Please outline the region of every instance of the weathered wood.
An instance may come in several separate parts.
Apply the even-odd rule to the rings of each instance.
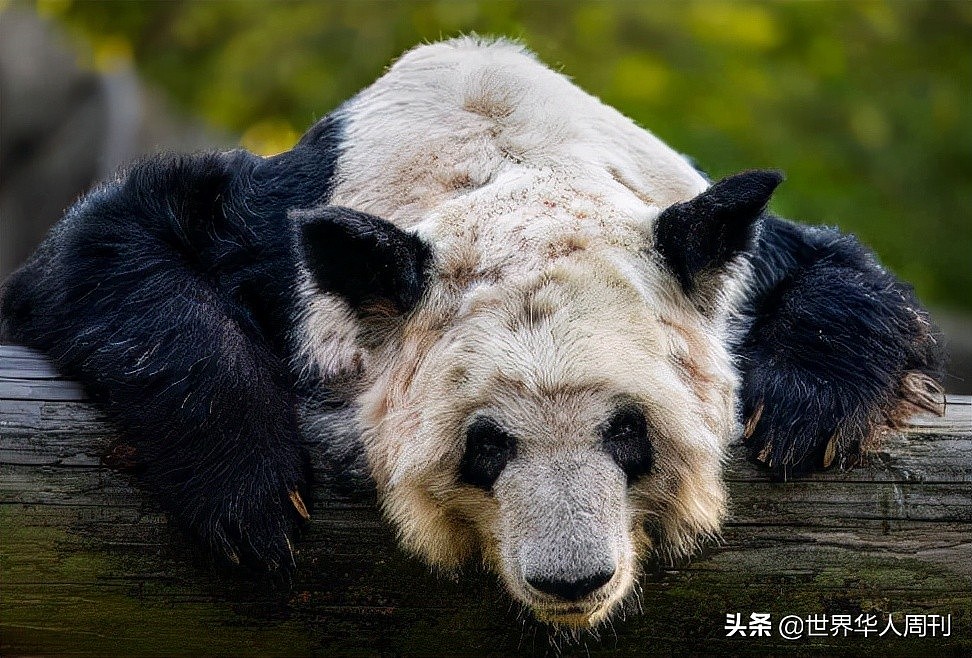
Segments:
[[[153,502],[133,487],[131,476],[105,466],[104,454],[112,432],[78,386],[59,377],[42,358],[24,348],[0,347],[0,654],[171,655],[175,654],[344,655],[494,655],[555,653],[545,628],[534,623],[506,598],[495,579],[473,568],[456,578],[437,574],[400,551],[372,501],[319,490],[315,516],[298,547],[299,570],[292,588],[215,569],[169,526]],[[558,641],[561,652],[622,655],[734,653],[856,654],[866,651],[889,655],[971,654],[972,641],[972,399],[951,397],[945,419],[917,418],[906,435],[891,435],[867,467],[784,483],[773,482],[734,448],[727,469],[733,509],[722,540],[688,563],[648,565],[641,582],[640,611],[591,636]],[[788,642],[780,637],[775,624],[784,615],[865,614],[892,614],[900,631],[904,614],[951,614],[950,637],[817,637]],[[770,637],[725,637],[726,613],[769,612],[775,623]]]

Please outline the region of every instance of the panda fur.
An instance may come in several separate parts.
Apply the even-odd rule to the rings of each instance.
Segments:
[[[687,159],[511,42],[465,38],[414,48],[372,85],[310,129],[291,151],[266,159],[244,152],[156,156],[135,164],[78,201],[2,291],[2,336],[45,351],[64,374],[79,379],[136,451],[140,477],[179,522],[220,556],[266,570],[293,568],[293,541],[312,499],[307,440],[350,478],[364,471],[406,549],[445,569],[479,557],[498,574],[512,596],[550,623],[578,628],[598,624],[630,593],[645,555],[684,555],[717,532],[727,506],[721,468],[729,441],[745,440],[750,455],[781,479],[858,458],[886,431],[917,410],[940,411],[942,358],[926,310],[858,241],[833,229],[801,226],[764,212],[780,174],[753,170],[711,184]]]

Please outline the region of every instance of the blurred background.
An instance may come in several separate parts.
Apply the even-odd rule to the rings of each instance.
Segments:
[[[889,268],[913,283],[944,329],[954,358],[948,389],[972,394],[972,35],[972,1],[853,2],[474,2],[317,2],[217,1],[113,2],[46,0],[31,3],[0,0],[0,280],[24,260],[76,195],[142,152],[243,146],[264,155],[288,149],[311,124],[376,77],[398,54],[418,43],[470,32],[519,38],[543,59],[689,156],[714,178],[752,167],[780,168],[789,176],[772,204],[775,211],[796,220],[840,226],[870,244]]]

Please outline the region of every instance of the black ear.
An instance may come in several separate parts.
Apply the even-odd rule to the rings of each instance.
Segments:
[[[392,303],[398,311],[405,312],[414,307],[424,291],[427,267],[431,260],[431,253],[427,245],[419,238],[378,217],[344,207],[330,206],[304,217],[300,230],[300,242],[305,262],[318,287],[323,291],[340,295],[356,310],[369,303],[386,301]]]
[[[754,239],[755,225],[765,209],[775,188],[783,181],[783,174],[775,171],[754,170],[727,177],[717,182],[693,199],[672,205],[661,213],[655,226],[655,247],[686,292],[692,295],[699,287],[700,281],[718,272],[739,254],[751,248]]]

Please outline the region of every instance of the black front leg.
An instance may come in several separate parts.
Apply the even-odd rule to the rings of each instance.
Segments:
[[[125,177],[95,192],[77,204],[27,265],[10,277],[0,296],[0,314],[6,337],[47,352],[64,374],[78,378],[115,424],[123,441],[134,448],[137,471],[173,518],[225,559],[263,569],[289,568],[293,564],[292,537],[307,514],[309,463],[298,441],[293,379],[258,318],[272,316],[240,301],[239,288],[250,269],[271,269],[264,278],[285,282],[289,279],[286,247],[253,242],[265,235],[286,235],[286,226],[260,226],[269,218],[245,215],[246,204],[231,208],[238,188],[246,189],[246,174],[258,159],[245,153],[152,159],[135,166]]]
[[[850,466],[877,443],[883,432],[920,411],[943,413],[942,375],[945,360],[933,326],[910,287],[885,270],[856,239],[829,228],[801,226],[768,215],[763,221],[752,262],[753,277],[747,300],[736,320],[735,356],[743,378],[741,395],[745,441],[750,457],[783,478],[835,465]]]

